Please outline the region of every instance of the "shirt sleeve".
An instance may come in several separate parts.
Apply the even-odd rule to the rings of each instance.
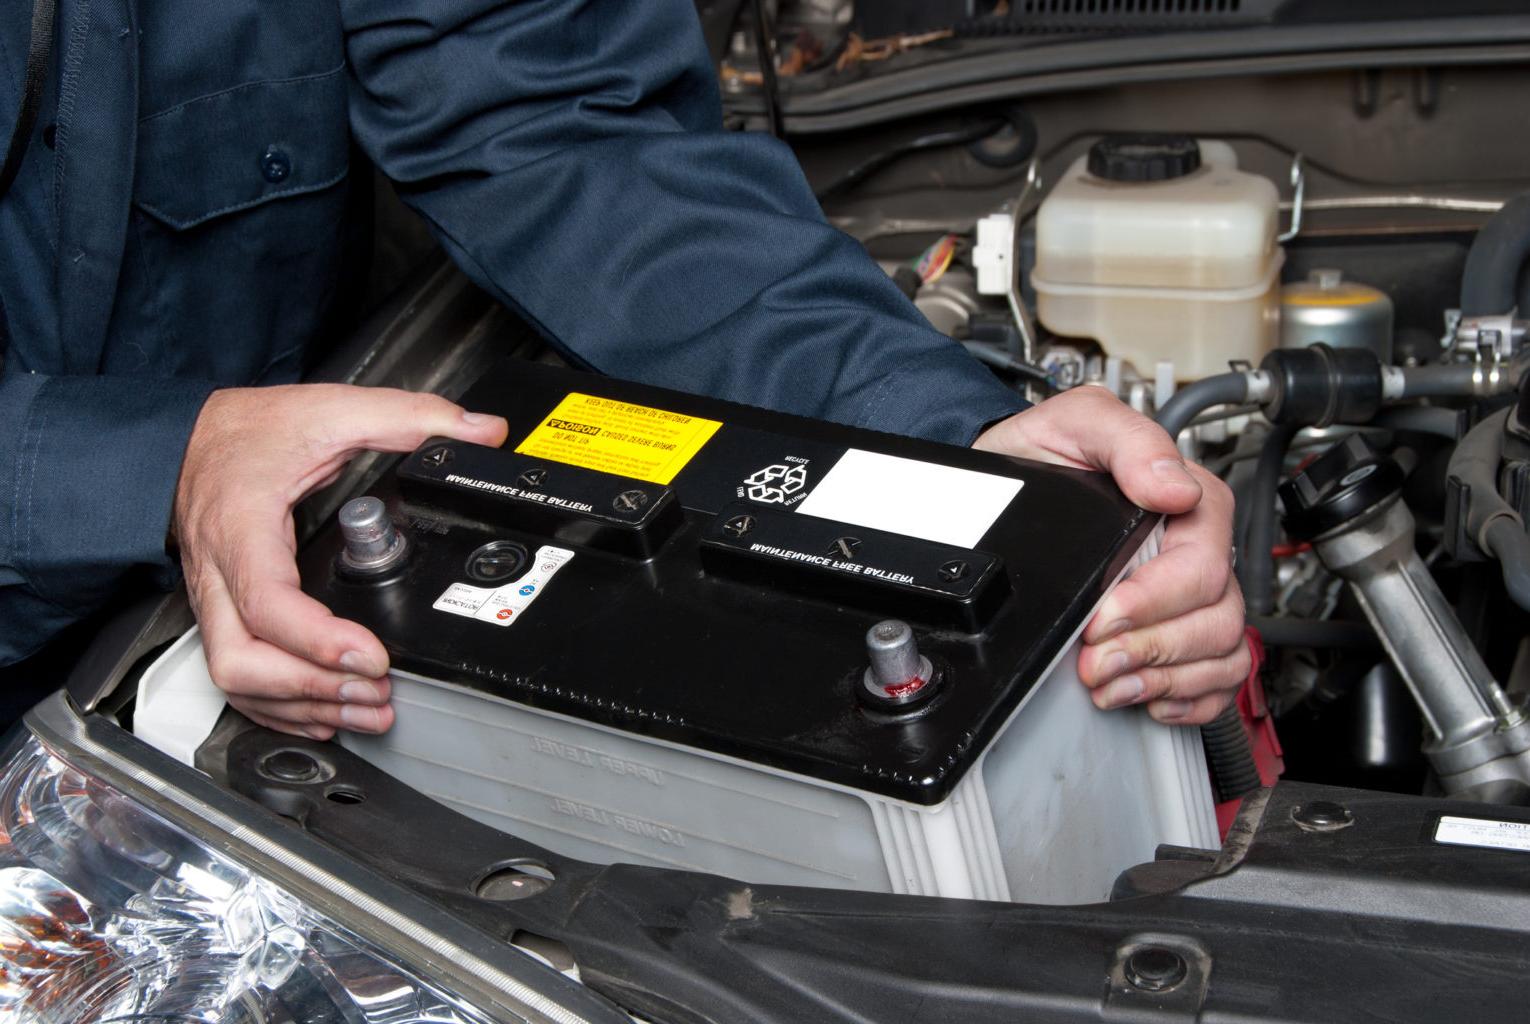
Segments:
[[[968,445],[984,426],[1026,405],[954,342],[932,329],[855,240],[828,226],[788,146],[761,134],[722,131],[719,95],[691,0],[598,3],[558,0],[341,0],[353,81],[351,121],[358,143],[430,225],[448,252],[477,283],[523,315],[574,363],[608,374],[897,433]]]
[[[165,547],[174,493],[187,440],[212,384],[178,379],[49,376],[37,374],[0,374],[0,665],[13,663],[33,653],[61,628],[105,603],[128,574],[148,571],[167,583],[175,569]]]

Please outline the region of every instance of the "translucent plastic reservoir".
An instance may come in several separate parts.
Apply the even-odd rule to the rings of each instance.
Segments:
[[[1041,323],[1059,335],[1097,339],[1109,355],[1122,357],[1147,373],[1161,360],[1172,360],[1178,379],[1189,379],[1225,371],[1229,360],[1259,361],[1278,339],[1279,274],[1284,255],[1278,243],[1278,193],[1269,179],[1239,170],[1232,148],[1223,142],[1200,141],[1200,166],[1186,174],[1161,180],[1109,180],[1090,172],[1087,157],[1076,161],[1042,202],[1037,219],[1037,261],[1032,275]]]

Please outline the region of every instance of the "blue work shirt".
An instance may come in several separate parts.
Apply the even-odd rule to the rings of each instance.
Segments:
[[[965,444],[985,425],[1024,406],[1017,396],[923,320],[855,241],[828,226],[788,147],[761,134],[723,132],[719,94],[691,0],[59,0],[53,80],[20,179],[0,204],[0,296],[10,331],[0,383],[0,665],[22,659],[63,626],[108,601],[130,572],[174,577],[165,543],[180,460],[200,407],[212,388],[296,380],[306,348],[323,339],[344,272],[353,144],[388,177],[470,278],[533,323],[572,363],[608,374],[863,426]],[[17,109],[31,0],[0,0],[0,112]]]

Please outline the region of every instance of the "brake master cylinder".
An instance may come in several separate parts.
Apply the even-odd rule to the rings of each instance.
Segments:
[[[1107,135],[1071,165],[1042,202],[1037,215],[1037,257],[1032,277],[1040,322],[1058,335],[1096,339],[1110,356],[1126,359],[1147,374],[1161,361],[1172,361],[1177,379],[1192,379],[1226,371],[1229,359],[1256,363],[1276,343],[1279,275],[1284,255],[1277,241],[1278,194],[1272,181],[1239,169],[1234,151],[1226,143],[1173,135]]]

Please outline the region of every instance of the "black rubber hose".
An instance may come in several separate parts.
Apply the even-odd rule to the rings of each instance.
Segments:
[[[1516,410],[1511,406],[1486,417],[1460,441],[1450,459],[1447,474],[1468,489],[1464,525],[1467,535],[1490,556],[1499,561],[1506,589],[1513,600],[1523,609],[1530,610],[1530,543],[1519,515],[1503,498],[1498,489],[1498,474],[1502,459],[1506,421]]]
[[[1480,546],[1485,544],[1484,530],[1494,518],[1505,517],[1517,522],[1519,517],[1498,492],[1498,477],[1503,451],[1505,422],[1513,409],[1503,409],[1486,417],[1463,437],[1456,447],[1449,461],[1447,474],[1469,489],[1464,527],[1469,538]]]
[[[1402,371],[1403,387],[1402,398],[1472,396],[1475,392],[1475,378],[1478,368],[1472,363],[1436,364],[1406,368]]]
[[[1269,647],[1299,647],[1328,650],[1370,651],[1380,649],[1381,644],[1373,629],[1361,623],[1338,620],[1323,620],[1282,617],[1250,616],[1246,622],[1259,631],[1263,643]]]
[[[1217,801],[1222,802],[1240,798],[1261,787],[1262,782],[1240,711],[1235,703],[1224,710],[1217,718],[1201,727],[1201,733]]]
[[[764,7],[764,0],[753,0],[752,6],[753,24],[756,46],[762,78],[762,90],[771,134],[778,139],[784,139],[785,133],[775,58],[773,30],[768,21]]]
[[[1018,107],[1010,107],[1002,115],[1012,129],[1015,137],[1013,145],[997,150],[989,146],[997,132],[968,144],[967,151],[977,161],[989,167],[1004,169],[1016,167],[1025,163],[1034,155],[1038,142],[1038,132],[1034,121],[1027,112]]]
[[[1460,304],[1463,316],[1487,316],[1507,314],[1516,306],[1520,273],[1530,255],[1530,192],[1508,201],[1478,232],[1469,250],[1462,278]]]
[[[990,366],[1015,373],[1055,391],[1056,385],[1051,375],[1046,369],[1018,359],[999,348],[988,343],[967,341],[962,343],[965,349],[975,358]]]
[[[1212,407],[1225,404],[1240,404],[1248,401],[1248,379],[1244,373],[1230,372],[1201,379],[1187,385],[1175,393],[1158,413],[1156,420],[1174,439],[1194,419]]]
[[[1392,430],[1408,431],[1434,435],[1454,441],[1458,438],[1461,414],[1458,410],[1434,406],[1413,405],[1392,407],[1381,411],[1366,425],[1383,427]]]
[[[1236,571],[1243,594],[1247,615],[1265,616],[1274,609],[1275,562],[1273,554],[1278,524],[1276,496],[1287,451],[1299,428],[1292,424],[1273,425],[1263,440],[1249,493],[1248,517],[1243,548],[1238,557]]]
[[[1504,583],[1509,595],[1522,610],[1530,611],[1530,537],[1522,525],[1507,517],[1501,517],[1492,521],[1486,529],[1484,537],[1493,555],[1499,559]]]
[[[932,149],[976,143],[993,135],[1010,123],[1006,117],[996,117],[966,127],[938,131],[919,136],[907,142],[877,153],[855,165],[837,178],[816,191],[816,198],[824,201],[860,184],[894,162],[911,153]]]

